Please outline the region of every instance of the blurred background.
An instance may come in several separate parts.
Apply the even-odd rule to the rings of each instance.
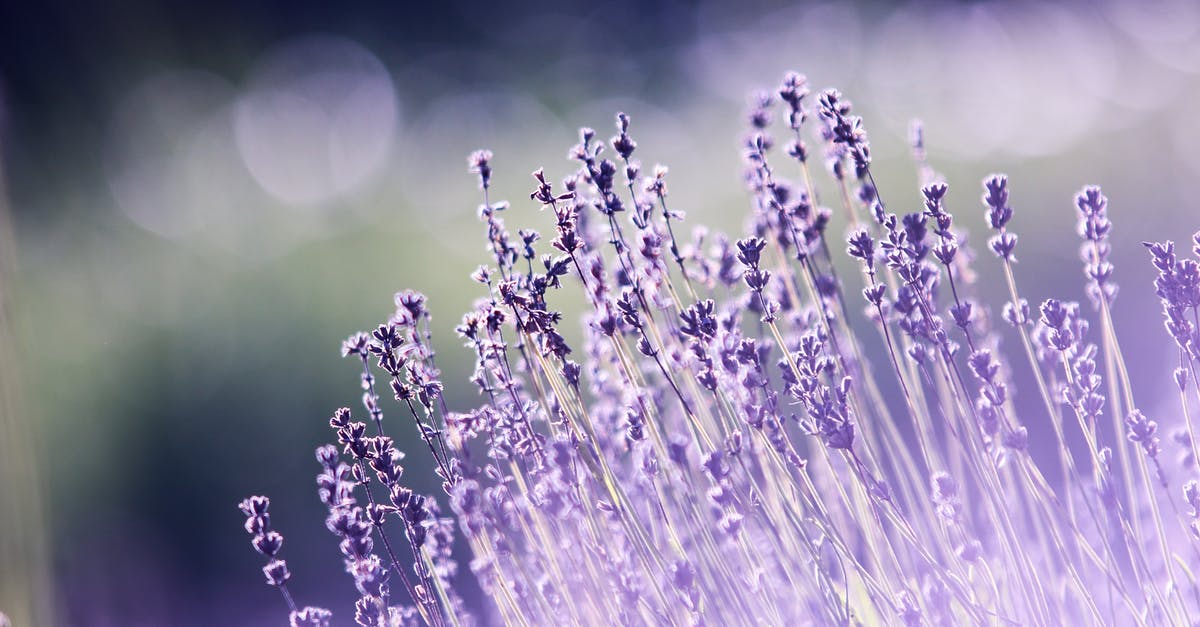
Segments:
[[[905,139],[910,118],[924,119],[931,161],[948,179],[958,224],[980,232],[980,179],[994,170],[1011,174],[1022,286],[1028,298],[1084,299],[1071,196],[1084,183],[1102,184],[1110,199],[1118,282],[1117,324],[1138,340],[1124,346],[1150,415],[1167,385],[1173,354],[1161,326],[1143,239],[1185,239],[1200,226],[1194,181],[1200,174],[1200,6],[1187,0],[1082,3],[680,2],[359,3],[144,0],[86,3],[0,3],[0,570],[0,608],[18,625],[282,625],[283,603],[263,581],[234,505],[248,493],[269,493],[299,602],[331,606],[347,623],[355,594],[315,496],[313,448],[331,438],[325,419],[335,407],[358,404],[357,368],[337,357],[340,339],[387,317],[393,292],[409,287],[429,294],[450,403],[461,410],[476,400],[463,382],[472,364],[451,330],[478,293],[466,275],[487,256],[475,209],[480,197],[464,157],[476,147],[494,150],[498,198],[513,200],[510,225],[552,226],[527,200],[531,171],[542,164],[557,178],[573,169],[565,154],[583,124],[611,135],[613,113],[628,111],[644,163],[669,163],[673,205],[697,223],[737,232],[748,203],[742,189],[738,141],[751,91],[774,88],[786,69],[805,72],[815,87],[837,86],[854,102],[871,135],[879,182],[892,210],[919,210],[919,189]],[[981,258],[982,289],[1000,302],[997,267]],[[407,479],[426,492],[436,490],[429,471],[412,462]],[[1159,420],[1169,425],[1176,397],[1164,394]]]

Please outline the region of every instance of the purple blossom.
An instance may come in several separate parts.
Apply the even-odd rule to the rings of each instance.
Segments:
[[[1112,248],[1118,244],[1100,188],[1086,186],[1075,198],[1086,289],[1099,310],[1088,314],[1069,300],[1042,297],[1035,313],[1017,285],[1008,178],[998,174],[984,179],[982,201],[1001,289],[977,279],[972,239],[955,223],[949,182],[930,166],[921,125],[913,126],[921,204],[908,214],[888,211],[879,185],[864,122],[838,90],[821,91],[813,104],[807,78],[789,72],[776,89],[753,95],[741,145],[750,211],[740,237],[698,228],[690,240],[675,237],[686,216],[667,205],[666,167],[643,168],[639,160],[656,149],[633,141],[628,114],[616,114],[616,134],[606,143],[586,126],[567,155],[574,171],[557,183],[539,168],[524,208],[491,199],[494,155],[481,149],[467,160],[480,185],[488,258],[470,275],[479,297],[454,330],[473,361],[466,387],[442,378],[429,301],[417,291],[399,291],[377,324],[344,340],[340,352],[354,360],[363,408],[336,410],[328,421],[337,443],[316,448],[316,492],[345,570],[358,593],[353,617],[361,625],[584,624],[947,624],[1190,623],[1200,607],[1186,590],[1197,561],[1185,535],[1200,539],[1200,491],[1195,480],[1169,476],[1160,460],[1159,423],[1135,409],[1149,398],[1123,360],[1115,318]],[[1148,244],[1168,333],[1179,351],[1168,366],[1188,417],[1200,352],[1200,265],[1167,242]],[[265,497],[250,497],[239,506],[266,579],[284,595],[292,625],[329,625],[332,615],[320,607],[297,608],[288,591],[289,572]],[[1153,404],[1189,474],[1196,470],[1192,425]],[[806,136],[820,144],[833,182],[813,185]],[[509,231],[501,215],[520,210],[545,226]],[[844,251],[828,242],[843,218],[849,226]],[[431,474],[442,481],[437,495],[413,489]],[[471,605],[460,595],[474,577],[483,597]],[[396,411],[415,433],[411,441],[395,426]],[[858,289],[867,303],[854,305],[845,293]],[[793,159],[777,162],[776,143]],[[994,329],[996,312],[1012,328]],[[862,272],[845,276],[847,260]]]

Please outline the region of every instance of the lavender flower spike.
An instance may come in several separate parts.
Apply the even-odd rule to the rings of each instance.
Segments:
[[[1200,612],[1193,573],[1200,572],[1200,498],[1192,417],[1200,389],[1200,263],[1168,242],[1147,244],[1173,352],[1161,373],[1183,400],[1176,410],[1148,404],[1116,341],[1131,329],[1117,324],[1112,258],[1123,242],[1099,187],[1085,187],[1074,197],[1087,290],[1097,310],[1045,293],[1035,310],[1018,289],[1009,179],[996,173],[981,183],[987,245],[1004,277],[1001,289],[977,280],[972,239],[954,214],[953,183],[934,170],[920,125],[912,143],[921,202],[905,215],[887,210],[872,170],[894,165],[873,158],[864,123],[837,89],[812,94],[805,76],[789,72],[774,89],[753,94],[742,148],[748,212],[742,231],[724,234],[701,227],[683,238],[685,214],[667,207],[666,166],[641,167],[660,147],[633,141],[630,115],[616,114],[616,132],[606,144],[587,126],[567,153],[570,171],[560,180],[537,168],[528,201],[492,201],[497,172],[489,150],[470,154],[487,249],[470,278],[478,297],[454,329],[473,365],[465,385],[442,379],[430,303],[416,291],[399,291],[380,311],[380,322],[342,342],[342,355],[353,358],[364,415],[341,407],[326,419],[337,442],[316,448],[316,490],[334,553],[357,594],[353,618],[359,625],[768,625],[1197,624]],[[263,557],[265,579],[284,596],[292,626],[330,625],[330,612],[293,603],[282,535],[274,529],[265,496],[241,502],[251,546]],[[804,139],[816,133],[830,177],[814,182]],[[833,211],[824,204],[843,206],[849,227],[843,247],[829,242]],[[1189,454],[1181,467],[1164,461],[1160,425],[1173,433],[1166,446]],[[785,160],[777,160],[775,131],[786,121]],[[414,490],[432,478],[441,482],[433,495]],[[1011,358],[1012,330],[1026,359]],[[688,181],[672,179],[672,200]],[[531,221],[510,232],[509,217]],[[996,312],[1014,328],[995,329]]]

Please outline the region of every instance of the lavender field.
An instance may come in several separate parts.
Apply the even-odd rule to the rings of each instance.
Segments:
[[[276,12],[246,8],[241,21],[179,5],[137,22],[98,13],[85,37],[59,12],[15,16],[0,72],[0,139],[5,177],[0,246],[0,614],[15,625],[610,625],[1188,625],[1200,623],[1200,214],[1195,207],[1200,12],[1185,2],[1113,3],[1091,6],[1024,3],[724,5],[444,7],[408,16],[380,6],[376,18],[305,5],[276,24]],[[37,51],[54,25],[75,34],[58,50],[91,71],[65,84]],[[179,24],[229,43],[222,53],[191,45]]]

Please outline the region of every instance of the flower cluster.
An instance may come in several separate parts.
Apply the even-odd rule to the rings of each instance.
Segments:
[[[269,511],[270,500],[264,496],[251,496],[241,502],[238,507],[246,517],[245,529],[252,537],[251,544],[256,551],[267,558],[268,562],[262,570],[268,584],[280,590],[290,611],[290,623],[292,627],[329,627],[333,614],[327,609],[309,606],[298,610],[289,592],[286,583],[291,577],[285,560],[278,557],[283,544],[283,535],[272,529]]]
[[[534,171],[529,205],[546,210],[550,238],[531,230],[509,231],[502,217],[511,206],[491,198],[495,157],[484,149],[471,154],[489,257],[472,275],[480,296],[456,331],[476,361],[469,383],[479,402],[464,410],[462,389],[446,398],[423,295],[401,291],[386,321],[343,342],[363,390],[361,421],[342,407],[329,420],[336,443],[318,448],[317,492],[359,598],[354,615],[359,625],[584,624],[1193,624],[1200,616],[1194,573],[1200,566],[1200,501],[1189,395],[1200,395],[1200,263],[1177,257],[1173,243],[1149,244],[1169,334],[1179,349],[1180,414],[1147,415],[1146,397],[1134,389],[1112,318],[1116,287],[1108,202],[1098,187],[1086,187],[1075,197],[1086,291],[1093,306],[1047,297],[1034,309],[1018,288],[1010,181],[998,173],[982,181],[982,210],[1005,289],[998,299],[975,280],[976,255],[952,214],[953,189],[928,161],[920,125],[912,133],[922,207],[908,213],[891,210],[877,184],[865,124],[839,92],[826,89],[811,105],[806,77],[789,72],[777,90],[754,95],[742,143],[749,210],[740,238],[699,229],[681,238],[683,213],[668,207],[667,168],[643,169],[631,117],[622,113],[607,144],[586,127],[568,153],[573,170],[561,180]],[[254,546],[270,560],[264,573],[284,593],[295,624],[325,624],[328,612],[293,606],[265,498],[243,502]],[[441,494],[418,495],[405,485],[403,461],[440,477]],[[411,421],[419,436],[407,462],[392,438],[394,420]],[[1037,386],[1032,407],[1015,402],[1017,373]],[[585,302],[581,324],[568,324],[565,301]],[[828,175],[818,187],[809,156],[819,149]],[[1190,461],[1177,470],[1160,453],[1175,445]],[[778,118],[787,133],[779,164],[771,127]],[[474,577],[484,598],[464,598],[464,577]],[[1169,440],[1159,437],[1160,426],[1184,428]],[[847,256],[862,272],[845,272]]]

